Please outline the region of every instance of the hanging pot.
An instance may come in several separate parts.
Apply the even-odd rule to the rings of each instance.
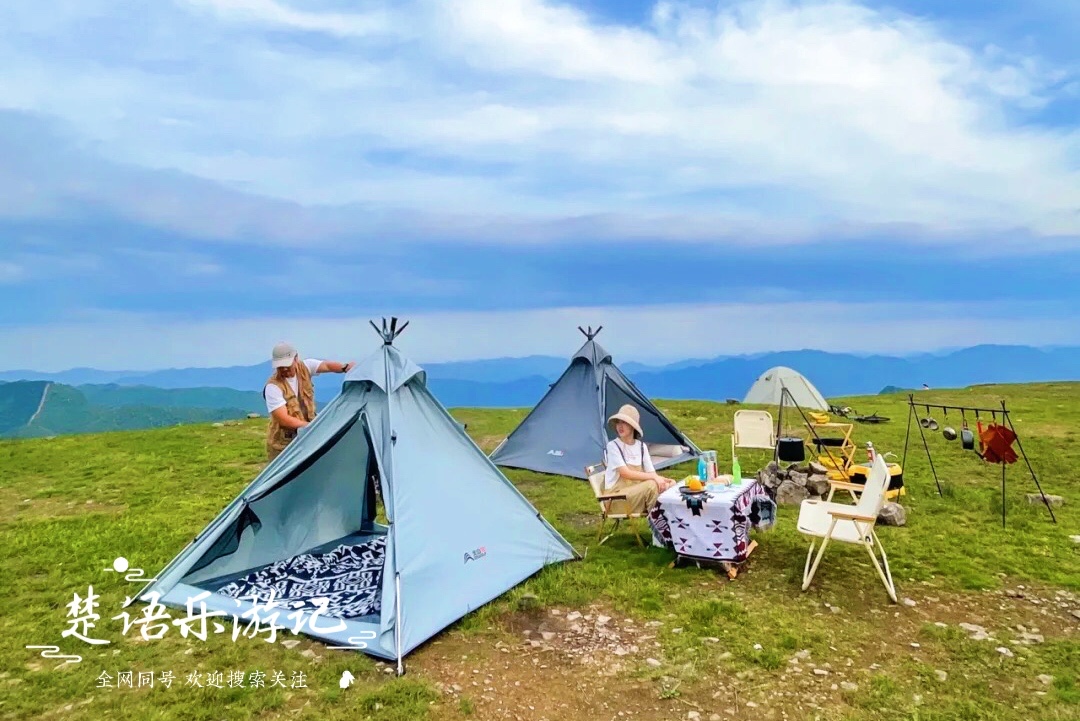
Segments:
[[[951,427],[945,427],[942,431],[943,435],[946,440],[953,441],[958,437],[955,429]]]
[[[961,432],[962,448],[966,450],[975,450],[981,457],[981,441],[980,446],[976,451],[976,444],[982,431],[982,426],[978,410],[974,411],[978,427],[978,434],[969,429],[967,418],[962,409],[962,427]]]
[[[786,463],[797,462],[801,462],[805,460],[805,448],[803,439],[795,437],[782,437],[777,440],[777,451],[779,460]]]

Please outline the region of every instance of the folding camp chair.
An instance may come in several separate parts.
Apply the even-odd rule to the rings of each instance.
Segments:
[[[736,456],[736,448],[759,449],[775,452],[777,442],[776,431],[771,414],[767,411],[755,410],[740,410],[735,412],[733,422],[732,445],[732,458]]]
[[[829,541],[833,540],[862,545],[867,550],[892,602],[897,603],[896,592],[885,552],[874,530],[878,515],[885,501],[886,490],[890,479],[889,469],[883,456],[876,454],[866,484],[860,485],[830,480],[831,489],[827,500],[806,500],[802,502],[797,527],[800,532],[813,537],[805,562],[802,589],[806,590],[812,581]],[[839,489],[861,492],[855,505],[831,502],[833,492]],[[820,548],[815,558],[814,551],[818,539],[822,539]],[[880,551],[881,558],[879,563],[874,547]]]
[[[626,499],[626,494],[618,491],[610,492],[605,489],[604,485],[606,466],[602,462],[585,467],[585,474],[600,506],[601,514],[601,520],[597,537],[600,546],[616,532],[622,520],[627,520],[629,526],[635,535],[638,545],[645,546],[637,528],[637,520],[646,517],[644,513],[611,513],[613,502]],[[601,541],[602,535],[606,524],[609,519],[615,521],[609,532]]]

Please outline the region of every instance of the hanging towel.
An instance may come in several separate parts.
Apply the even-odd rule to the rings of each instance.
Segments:
[[[984,459],[992,463],[1003,463],[1010,464],[1016,462],[1018,456],[1012,448],[1012,443],[1016,440],[1016,435],[1010,428],[991,422],[980,434],[980,440],[984,449],[982,454]]]

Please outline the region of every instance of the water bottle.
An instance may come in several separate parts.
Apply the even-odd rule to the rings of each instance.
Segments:
[[[741,467],[737,456],[733,457],[732,472],[733,477],[732,482],[733,485],[741,485],[742,480],[741,471]]]
[[[699,479],[703,482],[707,480],[707,471],[706,462],[703,456],[700,456],[698,462],[697,468],[697,472]]]
[[[871,441],[866,443],[867,449],[868,461],[871,465],[874,460],[874,449]]]

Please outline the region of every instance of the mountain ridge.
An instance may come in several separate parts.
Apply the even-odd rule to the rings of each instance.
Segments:
[[[976,384],[1080,380],[1080,347],[1069,346],[1044,349],[1021,345],[986,344],[940,353],[923,353],[900,356],[842,353],[809,349],[718,357],[711,360],[689,359],[658,366],[614,360],[649,397],[713,400],[744,397],[751,384],[767,369],[781,364],[800,371],[826,396],[874,394],[886,387],[963,387]],[[570,359],[552,356],[532,355],[422,365],[432,390],[446,405],[460,407],[521,407],[534,405],[565,369]],[[119,388],[148,387],[147,394],[180,389],[230,389],[257,393],[257,400],[245,395],[237,407],[249,408],[261,404],[261,389],[269,373],[268,364],[214,368],[180,368],[144,372],[110,371],[82,368],[52,374],[32,371],[0,371],[0,380],[44,380],[76,386],[87,385],[82,379],[96,378],[96,386],[109,385]],[[338,393],[343,376],[325,373],[315,378],[317,399],[326,403]],[[125,391],[115,390],[108,402],[115,403]],[[208,390],[205,395],[218,405],[223,401]],[[181,405],[194,408],[198,403],[188,400]]]

